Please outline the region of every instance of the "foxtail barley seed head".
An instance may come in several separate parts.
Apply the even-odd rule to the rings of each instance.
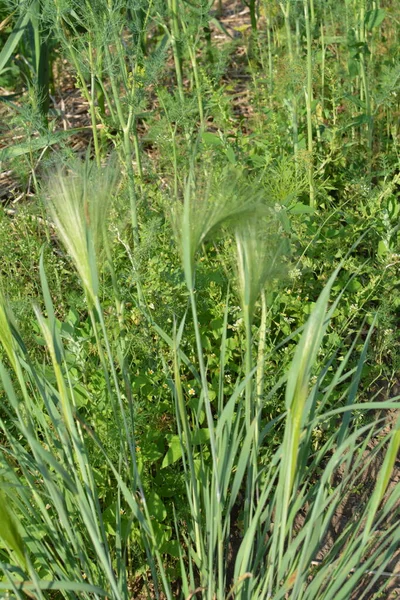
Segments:
[[[118,171],[116,161],[112,160],[105,166],[100,168],[87,159],[83,162],[75,161],[66,167],[59,167],[50,175],[46,191],[48,208],[60,239],[75,265],[81,279],[87,295],[93,301],[98,294],[98,279],[97,262],[105,245],[107,233],[107,219],[112,197],[115,191],[118,179]]]
[[[174,205],[172,216],[182,259],[186,282],[189,288],[193,287],[196,254],[202,243],[224,226],[232,227],[239,222],[245,221],[252,215],[265,213],[266,208],[263,202],[263,192],[255,189],[236,172],[229,170],[218,176],[210,174],[208,181],[200,180],[191,172],[186,182],[183,203]]]

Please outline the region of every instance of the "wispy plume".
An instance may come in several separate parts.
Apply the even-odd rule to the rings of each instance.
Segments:
[[[282,276],[284,272],[284,264],[283,260],[287,244],[280,230],[280,224],[275,211],[271,210],[262,214],[255,214],[237,225],[235,229],[237,256],[237,266],[239,290],[242,306],[245,312],[252,316],[256,301],[268,282]]]
[[[72,259],[81,279],[87,295],[93,300],[98,294],[98,273],[97,264],[107,241],[107,219],[111,202],[118,180],[118,171],[116,161],[112,159],[105,167],[98,167],[92,162],[87,159],[83,161],[74,161],[63,167],[59,167],[50,175],[46,190],[47,205],[58,235],[66,250]]]
[[[206,181],[204,177],[199,180],[192,170],[187,179],[184,191],[183,203],[175,206],[173,210],[173,220],[182,259],[186,282],[189,288],[193,286],[196,254],[202,243],[224,226],[233,226],[243,220],[245,221],[253,215],[264,213],[263,192],[256,189],[244,179],[242,174],[228,169],[218,176],[211,173]]]

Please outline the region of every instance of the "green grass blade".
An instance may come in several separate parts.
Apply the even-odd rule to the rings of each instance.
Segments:
[[[19,591],[25,591],[29,592],[38,588],[41,590],[48,591],[54,590],[81,593],[95,594],[101,596],[107,596],[107,593],[100,587],[85,583],[69,581],[53,581],[41,580],[33,582],[29,581],[23,581],[13,580],[12,583],[0,582],[0,590],[8,591],[9,590],[15,589]]]
[[[0,537],[8,548],[10,550],[14,553],[18,563],[23,569],[27,568],[24,545],[17,523],[15,515],[12,512],[7,498],[4,493],[0,490]]]
[[[0,74],[3,72],[6,66],[12,55],[15,51],[22,37],[25,32],[31,16],[29,10],[24,11],[17,21],[12,32],[9,36],[0,54]]]

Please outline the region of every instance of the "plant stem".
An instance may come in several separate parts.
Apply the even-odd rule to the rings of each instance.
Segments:
[[[270,17],[268,14],[267,18],[267,22],[266,26],[267,32],[267,40],[268,60],[269,82],[269,101],[271,108],[273,104],[273,97],[272,97],[274,85],[273,68],[272,46],[271,37],[271,26]]]
[[[35,65],[35,82],[37,101],[37,106],[40,114],[46,127],[48,126],[47,117],[50,99],[49,92],[50,69],[49,66],[49,44],[48,42],[49,32],[47,28],[43,26],[42,17],[43,6],[42,5],[42,0],[35,0],[31,7],[31,25],[33,30],[33,34]]]
[[[180,43],[180,37],[178,0],[168,0],[168,5],[171,15],[171,32],[170,37],[173,50],[175,69],[177,79],[178,91],[181,102],[184,103],[184,95],[182,71],[182,63]]]
[[[294,59],[292,41],[292,36],[290,24],[290,10],[291,4],[290,0],[287,0],[285,5],[280,1],[280,6],[284,17],[286,36],[286,40],[288,52],[289,62],[292,71],[294,68]],[[292,128],[293,150],[296,162],[296,169],[297,171],[298,139],[298,129],[297,106],[297,101],[295,89],[290,89],[290,97]]]
[[[210,443],[214,474],[215,480],[216,498],[218,505],[221,501],[221,493],[218,472],[218,461],[216,451],[214,424],[214,420],[211,407],[208,390],[208,385],[204,361],[203,352],[196,305],[195,292],[192,285],[189,289],[190,301],[194,326],[200,375],[206,415],[210,438]]]
[[[92,88],[90,93],[87,86],[74,48],[72,44],[68,44],[68,50],[73,64],[77,74],[80,87],[85,99],[88,103],[91,122],[92,132],[96,158],[96,161],[99,166],[100,163],[100,155],[97,126],[97,122],[94,101],[93,79],[91,79]],[[90,42],[89,44],[89,52],[91,64],[92,64],[92,56]],[[91,78],[94,77],[93,71],[91,71]],[[65,31],[63,31],[65,37],[67,37]]]
[[[262,291],[261,296],[261,319],[259,331],[258,351],[257,362],[257,370],[256,375],[257,379],[256,414],[259,420],[261,419],[261,414],[262,402],[264,391],[265,356],[266,338],[267,312],[266,296],[265,291]],[[259,432],[257,427],[256,432],[257,438]]]
[[[88,45],[88,49],[90,65],[91,84],[90,89],[90,113],[93,131],[93,137],[95,153],[95,157],[97,166],[100,167],[101,161],[101,155],[99,142],[97,132],[97,126],[95,109],[96,101],[96,90],[95,71],[93,57],[92,44],[89,39]]]
[[[249,0],[249,4],[248,5],[250,10],[250,14],[251,26],[253,32],[257,32],[257,23],[256,4],[256,0]]]
[[[196,89],[196,93],[198,104],[200,123],[202,125],[204,121],[203,101],[202,98],[200,80],[197,65],[197,61],[195,51],[195,49],[188,44],[188,49],[191,61]]]
[[[307,132],[309,160],[308,165],[309,192],[310,194],[310,206],[315,208],[315,196],[313,170],[313,145],[312,122],[312,102],[313,98],[312,81],[312,52],[311,33],[309,9],[308,4],[309,0],[304,0],[303,3],[306,28],[307,48],[307,88],[305,93],[306,99],[307,123]]]

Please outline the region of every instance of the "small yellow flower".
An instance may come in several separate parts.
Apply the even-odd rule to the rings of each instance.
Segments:
[[[193,396],[194,394],[195,396],[195,390],[192,388],[191,387],[188,391],[189,395]]]

